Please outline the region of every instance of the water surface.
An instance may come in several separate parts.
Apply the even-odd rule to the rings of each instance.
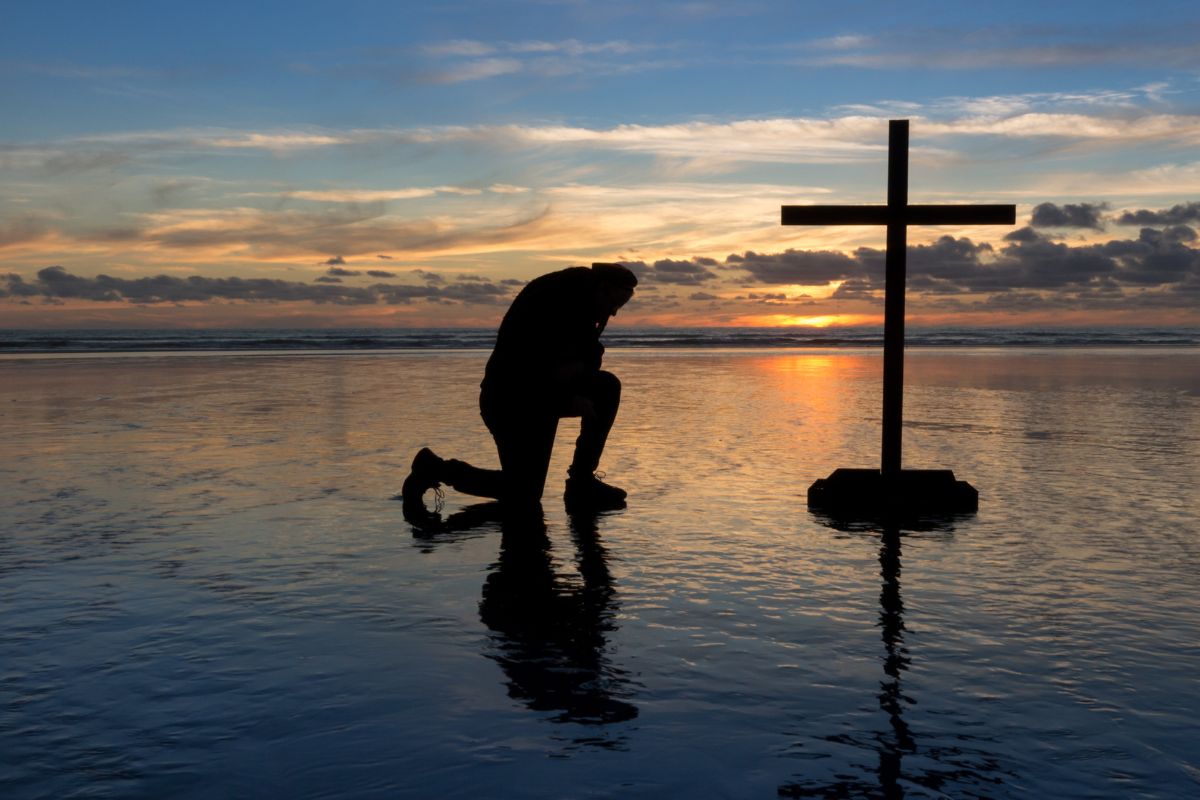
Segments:
[[[438,521],[414,529],[393,497],[418,446],[492,466],[497,460],[474,404],[485,353],[169,356],[13,359],[0,363],[0,794],[6,797],[361,797],[898,796],[921,797],[1182,797],[1200,792],[1196,630],[1200,624],[1200,353],[1193,349],[961,350],[910,353],[905,434],[907,466],[950,467],[981,490],[980,513],[922,530],[840,529],[805,510],[804,488],[836,467],[876,465],[880,358],[876,351],[611,350],[606,363],[624,379],[625,399],[603,468],[632,495],[628,509],[591,519],[567,517],[560,496],[575,424],[563,422],[541,522],[501,522],[466,498],[448,493]]]

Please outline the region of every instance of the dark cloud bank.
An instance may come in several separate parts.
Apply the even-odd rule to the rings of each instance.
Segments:
[[[1116,306],[1124,303],[1192,307],[1200,298],[1200,251],[1194,247],[1198,235],[1192,228],[1180,225],[1163,229],[1143,228],[1135,239],[1116,239],[1099,244],[1073,245],[1052,239],[1029,227],[1012,232],[998,249],[989,244],[945,236],[928,245],[909,246],[907,262],[909,294],[941,299],[986,295],[991,305],[1002,306],[1017,296],[1024,307],[1035,303],[1077,307]],[[776,254],[745,253],[728,257],[725,265],[744,270],[758,283],[821,285],[843,281],[832,297],[842,299],[879,299],[884,286],[884,251],[861,247],[849,255],[816,251],[788,251]]]
[[[1190,202],[1186,204],[1180,204],[1166,210],[1157,211],[1149,210],[1140,210],[1124,213],[1117,218],[1118,224],[1127,225],[1142,225],[1149,226],[1178,225],[1190,223],[1200,223],[1200,202]]]
[[[183,278],[164,275],[132,279],[101,275],[91,278],[74,275],[59,265],[40,270],[34,281],[26,281],[17,274],[0,275],[0,297],[23,299],[42,298],[53,301],[70,299],[147,304],[217,301],[266,302],[309,302],[340,305],[407,304],[415,301],[482,304],[489,305],[505,303],[514,292],[511,282],[496,283],[485,280],[456,281],[437,285],[391,284],[380,283],[360,287],[343,285],[339,277],[325,275],[310,283],[272,279],[217,278],[193,276]]]
[[[984,303],[988,308],[1052,306],[1065,308],[1168,307],[1195,308],[1200,298],[1200,252],[1197,232],[1187,222],[1200,222],[1200,203],[1188,203],[1162,211],[1140,210],[1105,219],[1106,204],[1055,205],[1047,202],[1034,208],[1029,226],[1008,233],[999,247],[945,235],[931,244],[909,246],[907,257],[908,293],[944,306]],[[884,250],[860,248],[850,253],[789,250],[779,253],[747,252],[729,255],[721,265],[710,258],[635,264],[640,275],[659,282],[694,286],[709,285],[743,271],[753,283],[772,285],[825,285],[841,282],[833,298],[881,301],[884,284]],[[1080,229],[1103,230],[1108,222],[1121,226],[1144,225],[1135,237],[1092,244],[1072,245],[1040,229]],[[709,299],[713,296],[698,291],[691,299]]]
[[[1108,208],[1108,204],[1068,204],[1060,206],[1050,203],[1041,203],[1033,209],[1030,223],[1031,227],[1040,228],[1054,227],[1063,228],[1078,228],[1104,230],[1102,215]]]
[[[1200,238],[1190,223],[1200,222],[1200,203],[1187,203],[1164,210],[1129,211],[1107,221],[1102,215],[1105,205],[1037,205],[1028,226],[1008,233],[998,246],[950,236],[908,248],[908,292],[915,300],[945,308],[1025,309],[1046,308],[1197,308],[1200,304]],[[13,302],[60,302],[68,299],[145,304],[196,302],[307,302],[344,305],[403,304],[418,302],[505,305],[523,281],[511,279],[494,281],[471,274],[449,278],[419,269],[409,274],[422,283],[380,283],[353,285],[343,278],[361,278],[365,272],[328,264],[328,271],[311,283],[271,279],[156,276],[132,279],[101,275],[92,278],[78,276],[59,266],[43,268],[32,281],[15,274],[0,275],[0,297]],[[719,298],[706,289],[725,286],[839,285],[832,298],[881,302],[884,283],[884,251],[862,247],[849,254],[827,251],[742,252],[724,259],[696,258],[686,260],[626,261],[644,283],[638,297],[652,309],[657,287],[691,289],[690,300],[709,303]],[[1073,228],[1099,230],[1107,223],[1141,227],[1136,236],[1089,244],[1072,244],[1041,229]],[[746,294],[742,299],[788,301],[786,295],[769,291]],[[366,277],[394,278],[388,270],[365,270]],[[663,295],[656,302],[676,304],[677,299]]]

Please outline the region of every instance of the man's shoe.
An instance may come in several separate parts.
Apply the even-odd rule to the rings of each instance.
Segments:
[[[437,456],[428,448],[422,448],[416,455],[412,463],[410,474],[405,480],[402,486],[401,496],[406,503],[420,501],[426,491],[441,485],[440,476],[443,470],[444,460]]]
[[[570,508],[596,510],[613,510],[625,507],[627,494],[623,489],[604,483],[594,475],[572,476],[567,479],[564,497],[566,505]]]

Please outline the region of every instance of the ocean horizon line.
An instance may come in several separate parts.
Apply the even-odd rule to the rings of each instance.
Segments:
[[[117,352],[457,350],[491,349],[495,338],[494,328],[423,327],[419,328],[316,328],[108,329],[0,330],[0,354],[92,353]],[[1200,327],[1065,326],[976,328],[914,325],[907,328],[906,347],[1200,347]],[[603,337],[608,348],[759,349],[870,348],[883,346],[882,326],[826,327],[611,327]]]

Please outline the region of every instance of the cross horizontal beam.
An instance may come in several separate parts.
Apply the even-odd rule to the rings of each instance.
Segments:
[[[898,220],[892,216],[888,205],[790,205],[781,207],[781,220],[783,225],[886,225],[892,222],[899,222],[906,225],[950,225],[986,224],[1013,225],[1016,220],[1016,205],[911,205],[900,207]]]

